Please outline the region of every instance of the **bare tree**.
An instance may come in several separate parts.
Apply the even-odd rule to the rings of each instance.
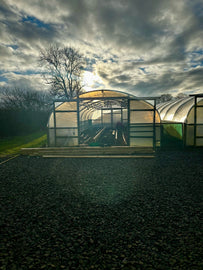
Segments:
[[[51,46],[48,50],[41,51],[40,60],[41,63],[45,68],[47,72],[43,74],[43,76],[47,84],[51,85],[51,92],[54,96],[61,97],[66,97],[68,100],[78,95],[82,92],[81,77],[83,68],[85,63],[82,55],[75,49],[71,47],[64,47],[62,48]]]
[[[47,92],[39,91],[31,89],[22,89],[17,87],[11,88],[5,87],[7,88],[1,88],[0,90],[1,102],[0,107],[9,110],[20,110],[41,111],[46,111],[50,109],[50,105],[52,100],[50,94]]]

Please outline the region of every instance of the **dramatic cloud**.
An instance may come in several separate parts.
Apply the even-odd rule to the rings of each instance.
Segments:
[[[153,0],[102,0],[37,0],[33,1],[21,0],[1,0],[0,11],[0,57],[1,61],[0,76],[0,86],[15,85],[40,89],[47,88],[40,75],[42,71],[39,65],[39,55],[41,50],[53,44],[61,46],[72,45],[81,51],[85,56],[88,62],[88,67],[83,80],[86,90],[101,88],[116,89],[132,93],[139,96],[158,95],[165,93],[175,94],[179,92],[185,92],[186,94],[203,92],[202,88],[203,68],[203,27],[202,23],[203,5],[201,0]]]

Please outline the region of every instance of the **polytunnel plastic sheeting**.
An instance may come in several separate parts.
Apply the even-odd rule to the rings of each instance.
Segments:
[[[60,111],[58,110],[63,111],[76,111],[77,109],[77,103],[76,101],[73,101],[69,102],[64,102],[56,107],[55,110],[56,111]]]
[[[167,102],[163,102],[165,103],[160,103],[156,105],[156,108],[160,110],[166,105],[169,103]]]
[[[171,104],[167,110],[163,119],[165,121],[171,121],[184,122],[185,119],[184,118],[187,113],[179,114],[178,111],[182,108],[184,112],[185,109],[186,111],[188,106],[187,106],[190,102],[191,100],[194,104],[193,98],[187,99],[184,98],[179,100],[175,101],[172,105]]]
[[[195,109],[197,110],[196,119],[196,123],[199,124],[203,124],[203,107],[198,107]],[[194,107],[192,107],[188,114],[187,119],[187,124],[193,124],[194,122]],[[201,99],[197,102],[197,104],[199,106],[203,106],[203,98]],[[203,132],[202,133],[203,135]]]
[[[82,109],[80,111],[80,118],[81,120],[96,119],[100,116],[101,118],[101,113],[103,102],[101,101],[97,101],[96,103],[96,107],[95,104],[94,100],[92,101],[93,106],[92,107],[90,102],[88,106],[89,107],[82,106]],[[113,110],[114,107],[113,106],[108,109],[110,113],[112,107]],[[104,110],[103,113],[106,113]]]
[[[174,105],[174,101],[170,101],[166,103],[165,104],[163,107],[162,106],[160,110],[158,107],[158,110],[160,114],[161,119],[164,120],[164,118],[168,110]],[[176,101],[175,100],[175,104],[180,102],[180,100]]]
[[[153,109],[153,106],[145,101],[141,100],[132,100],[130,105],[130,109],[139,109],[137,110],[142,109]]]
[[[81,111],[85,109],[93,108],[96,109],[101,109],[101,108],[103,105],[103,101],[99,100],[82,100],[82,102],[80,102],[80,105]]]
[[[74,99],[71,101],[66,101],[60,104],[56,103],[55,112],[51,114],[48,125],[49,129],[49,138],[50,146],[65,146],[78,145],[81,134],[83,135],[85,130],[90,128],[94,125],[96,127],[105,125],[104,126],[116,127],[117,123],[121,122],[125,125],[131,125],[140,124],[143,126],[139,127],[136,131],[134,127],[129,127],[133,134],[138,133],[139,138],[131,137],[130,145],[145,146],[154,146],[153,138],[154,134],[154,113],[156,117],[156,122],[159,123],[160,119],[158,112],[154,111],[154,107],[151,103],[151,99],[149,97],[149,102],[139,99],[139,100],[132,96],[121,92],[109,90],[98,90],[85,93],[79,96],[79,99]],[[145,138],[146,132],[152,137],[150,138]],[[128,102],[130,102],[130,109],[130,113],[128,110]],[[133,111],[134,108],[137,111]]]
[[[171,102],[171,101],[166,104],[162,107],[157,107],[158,111],[159,111],[161,120],[164,121],[168,121],[184,123],[185,122],[190,123],[194,123],[194,113],[192,118],[191,115],[188,121],[188,116],[194,105],[194,97],[187,97],[180,100]],[[202,110],[201,108],[197,108],[197,121],[200,121],[201,123],[202,115]],[[198,101],[197,105],[201,105],[203,101],[203,98],[199,98]]]
[[[194,104],[194,100],[191,96],[191,98],[185,99],[184,102],[180,103],[179,107],[177,108],[175,112],[172,120],[178,122],[182,122],[182,123],[187,121],[187,117],[189,112],[193,106]]]
[[[170,101],[172,100],[161,103],[157,104],[157,108],[161,111],[167,106],[174,102],[175,101]]]
[[[55,110],[55,115],[56,127],[69,127],[77,126],[77,102],[64,102],[56,107]],[[52,113],[50,117],[48,122],[48,126],[49,128],[53,128],[54,126],[54,114]],[[68,118],[68,122],[67,120]]]
[[[73,127],[77,126],[77,113],[73,112],[69,113],[63,112],[65,113],[56,113],[55,118],[56,116],[56,126],[57,128],[62,127]],[[48,126],[48,128],[54,128],[54,114],[52,113],[49,119]],[[68,122],[67,120],[68,118]]]
[[[94,109],[87,109],[85,110],[84,108],[84,110],[80,112],[80,119],[81,121],[88,120],[88,119],[92,118],[93,112],[94,114]]]
[[[151,147],[155,146],[154,143],[156,144],[156,137],[160,139],[160,128],[157,129],[154,124],[154,119],[156,123],[160,123],[160,119],[159,115],[157,111],[154,111],[154,105],[153,107],[150,103],[140,100],[130,100],[130,113],[129,138],[129,142],[130,146],[143,147]]]
[[[186,145],[190,146],[194,146],[194,125],[187,125],[186,136]],[[196,129],[196,135],[199,136],[203,136],[203,126],[197,126]],[[203,138],[196,138],[196,146],[203,146]]]
[[[56,145],[57,146],[71,146],[78,145],[78,131],[77,118],[77,114],[76,112],[72,112],[68,113],[66,112],[60,113],[62,112],[55,113],[56,124],[56,128],[54,128],[54,116],[53,112],[52,114],[49,121],[49,135],[48,133],[49,141],[49,145],[52,146]],[[66,120],[69,119],[69,121]]]
[[[114,110],[112,114],[112,125],[115,126],[119,122],[121,122],[121,110]],[[103,111],[103,116],[102,114],[103,120],[103,124],[107,124],[111,125],[111,109]],[[122,114],[123,124],[126,124],[128,121],[128,110],[126,109],[122,109]],[[101,117],[101,113],[99,112],[100,113],[96,115],[96,111],[95,113],[95,117],[93,117],[93,121],[100,123],[102,122]]]
[[[118,97],[120,98],[128,96],[128,94],[117,91],[107,90],[97,90],[95,91],[86,92],[86,93],[80,95],[80,98],[96,98],[109,97],[107,98],[112,97]]]
[[[161,119],[161,120],[166,122],[171,123],[171,127],[168,131],[171,137],[175,137],[177,138],[178,137],[174,135],[176,131],[175,128],[176,123],[185,124],[184,127],[183,132],[184,130],[185,145],[190,146],[203,146],[203,107],[199,107],[199,106],[203,106],[203,99],[202,97],[198,97],[196,96],[197,101],[196,114],[196,118],[195,115],[195,97],[187,97],[178,102],[174,102],[174,106],[170,101],[167,106],[165,104],[162,108],[160,105],[158,109],[160,113]],[[165,111],[167,110],[167,114],[162,115],[163,107]]]
[[[70,102],[64,102],[56,106],[55,110],[56,114],[56,127],[68,127],[77,126],[77,115],[73,113],[69,112],[66,113],[65,111],[77,111],[77,101],[72,101]],[[101,100],[83,100],[80,103],[81,112],[80,113],[80,120],[83,121],[90,119],[93,115],[97,115],[97,113],[95,114],[94,112],[101,109],[104,104],[105,101]],[[105,98],[105,97],[109,98],[113,97],[113,98],[117,97],[120,98],[129,96],[128,94],[116,91],[106,90],[97,90],[95,91],[91,91],[80,95],[80,98]],[[52,113],[49,120],[48,125],[49,129],[54,127],[54,117],[53,113]],[[57,111],[63,111],[65,112],[61,112],[57,113]]]
[[[153,111],[145,111],[144,113],[141,111],[131,111],[130,114],[130,123],[134,124],[135,123],[153,123],[154,113]],[[158,113],[156,111],[155,115],[156,113],[156,121],[154,122],[159,123],[160,123],[160,118]]]
[[[130,112],[130,123],[153,123],[154,119],[154,110],[153,112],[154,107],[150,104],[144,101],[140,100],[131,100],[130,103],[130,110],[133,110],[131,111]],[[155,115],[155,121],[156,123],[160,123],[160,118],[158,113],[156,110]],[[132,111],[134,110],[147,110],[145,111]]]

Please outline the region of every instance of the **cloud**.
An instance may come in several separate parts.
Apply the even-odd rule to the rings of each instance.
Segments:
[[[96,72],[100,77],[107,88],[131,92],[141,95],[155,95],[164,92],[172,93],[175,91],[202,92],[202,57],[203,53],[202,12],[202,2],[197,0],[192,1],[186,0],[153,0],[142,1],[138,0],[105,0],[101,1],[95,0],[38,0],[34,1],[18,0],[2,0],[0,11],[0,44],[1,68],[5,74],[0,77],[1,84],[26,83],[38,87],[45,87],[39,75],[41,71],[38,61],[40,50],[46,48],[52,44],[63,45],[71,45],[79,49],[88,59],[88,70]],[[99,83],[93,85],[100,87]],[[25,73],[29,70],[29,75]],[[33,82],[38,79],[38,83]]]
[[[18,87],[24,89],[28,89],[43,90],[47,90],[47,86],[45,85],[43,85],[43,81],[40,75],[41,74],[24,74],[12,72],[6,72],[8,73],[3,73],[2,76],[7,80],[5,81],[10,81],[9,87]],[[6,85],[3,81],[0,85],[5,87]]]

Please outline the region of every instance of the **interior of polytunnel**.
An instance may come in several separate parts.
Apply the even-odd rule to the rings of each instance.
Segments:
[[[98,91],[94,91],[83,94],[78,98],[74,100],[59,103],[55,102],[54,110],[50,117],[48,125],[49,131],[49,145],[52,146],[131,146],[154,147],[155,144],[159,144],[160,136],[159,127],[155,126],[156,123],[160,123],[160,117],[153,104],[154,100],[152,98],[149,103],[146,100],[138,99],[133,96],[121,92],[106,90],[102,90]]]
[[[80,127],[81,131],[80,142],[81,145],[99,146],[101,145],[105,146],[116,145],[127,145],[128,138],[127,129],[128,125],[128,121],[127,100],[120,98],[116,99],[90,100],[81,100],[80,105]]]

